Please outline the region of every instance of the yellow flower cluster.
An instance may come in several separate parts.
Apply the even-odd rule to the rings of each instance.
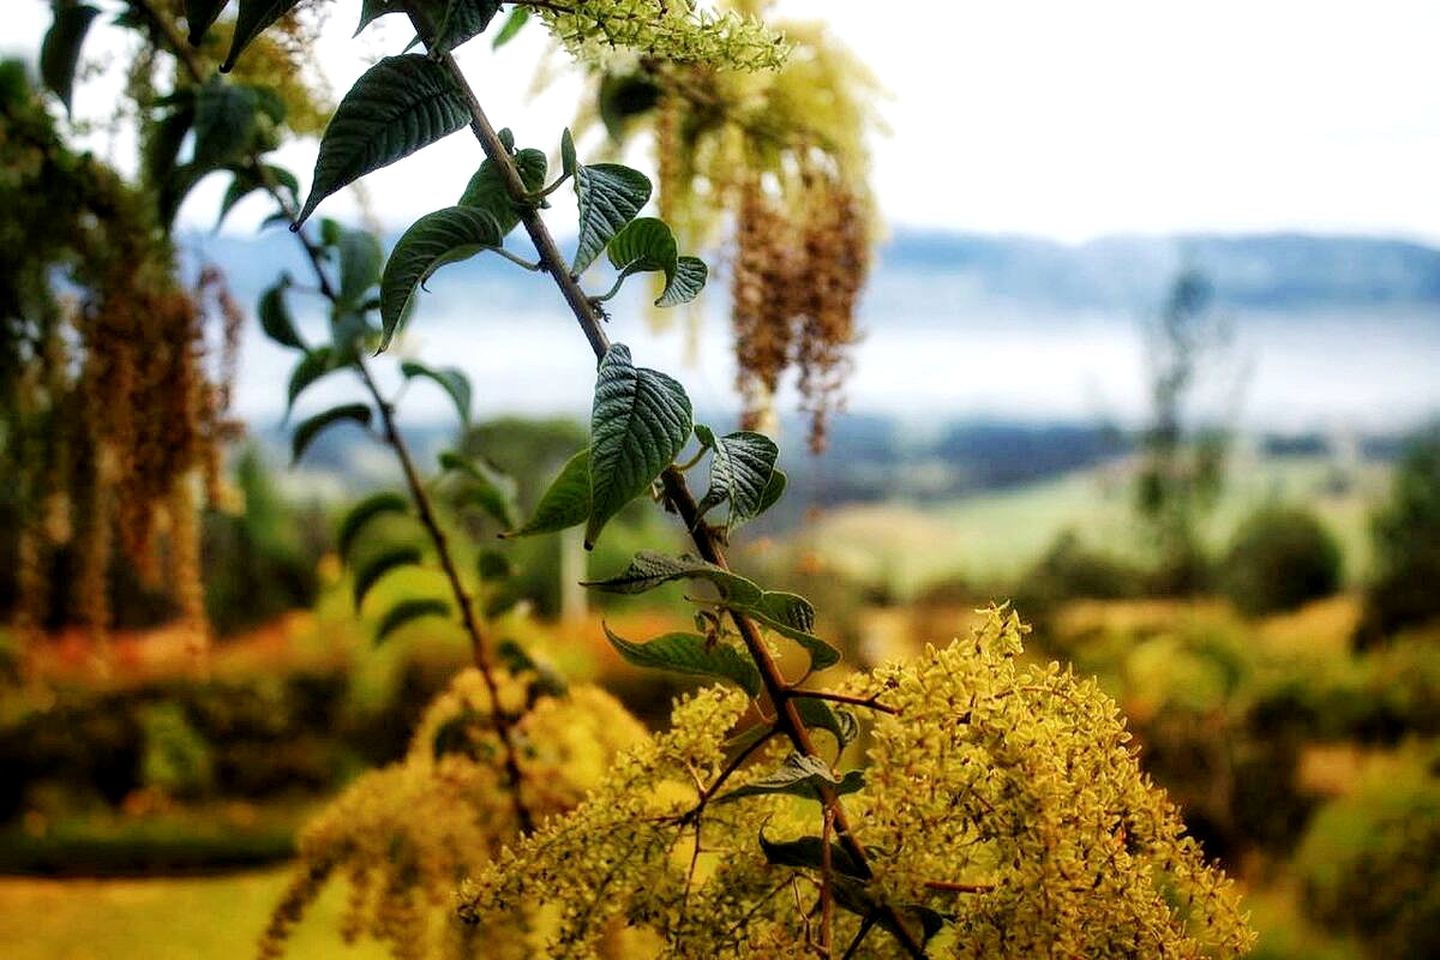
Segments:
[[[705,9],[688,0],[566,0],[534,7],[553,34],[576,59],[589,64],[606,64],[617,56],[640,56],[684,64],[698,64],[730,70],[751,71],[774,69],[784,61],[789,49],[784,39],[754,17]]]
[[[876,883],[889,901],[925,904],[949,917],[948,945],[941,955],[961,958],[1079,956],[1092,958],[1236,956],[1246,951],[1252,940],[1228,879],[1205,863],[1197,844],[1186,836],[1178,811],[1140,771],[1119,711],[1093,680],[1081,681],[1057,664],[1024,666],[1018,660],[1024,627],[1015,613],[993,608],[972,641],[926,652],[917,662],[884,666],[866,684],[901,713],[879,718],[873,729],[868,783],[854,810],[869,843],[887,853],[875,863]],[[976,892],[931,889],[933,882],[970,885]]]
[[[1231,957],[1245,952],[1252,940],[1227,879],[1206,864],[1169,801],[1140,772],[1115,706],[1093,685],[1063,671],[1019,664],[1021,625],[1015,615],[994,609],[975,638],[851,681],[852,693],[877,697],[901,713],[881,716],[873,728],[864,788],[845,798],[850,820],[868,851],[869,879],[833,875],[833,945],[858,957],[905,956],[899,941],[865,917],[889,906],[903,923],[930,926],[927,956],[960,958],[1105,957]],[[817,804],[774,794],[696,805],[722,768],[723,740],[746,706],[742,695],[711,688],[677,705],[671,730],[617,757],[612,774],[587,801],[491,862],[461,889],[461,917],[485,930],[528,916],[533,957],[602,957],[621,925],[648,946],[628,956],[756,957],[797,956],[819,942],[821,870],[769,863],[765,847],[820,834]],[[774,742],[766,757],[727,780],[727,790],[771,771],[786,747]]]
[[[291,930],[331,876],[345,877],[351,891],[340,931],[348,942],[366,935],[388,945],[397,960],[432,956],[441,945],[452,956],[483,940],[484,956],[529,955],[522,922],[508,922],[495,937],[478,938],[452,923],[454,890],[462,878],[481,869],[520,830],[486,685],[479,671],[462,671],[423,716],[403,761],[361,777],[307,827],[299,842],[301,863],[289,892],[275,911],[261,944],[260,957],[280,957]],[[560,697],[537,692],[530,677],[499,673],[501,708],[514,719],[510,730],[520,750],[521,798],[536,821],[568,811],[606,775],[615,752],[644,740],[644,728],[607,694],[593,687],[576,687]]]

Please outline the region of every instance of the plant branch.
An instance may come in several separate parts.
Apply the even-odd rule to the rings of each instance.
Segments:
[[[206,79],[206,69],[195,51],[177,29],[173,21],[158,10],[152,0],[127,0],[129,6],[140,15],[161,38],[165,47],[179,62],[188,74],[197,84],[204,83]]]
[[[924,886],[928,889],[944,892],[963,893],[967,894],[991,892],[997,888],[997,884],[989,883],[961,883],[957,882],[932,880],[933,881],[925,881]]]
[[[831,692],[792,688],[788,690],[788,695],[793,698],[802,698],[823,700],[861,707],[892,715],[900,715],[900,709],[878,702],[878,695],[863,697]]]
[[[433,544],[461,613],[462,624],[470,640],[473,662],[484,679],[491,702],[493,720],[504,749],[504,765],[510,781],[513,805],[522,833],[533,831],[534,820],[521,795],[522,778],[512,726],[502,707],[489,649],[475,607],[474,599],[459,575],[446,534],[437,517],[429,494],[422,482],[409,449],[395,424],[393,405],[384,398],[370,372],[361,349],[357,354],[356,364],[363,382],[379,408],[386,441],[395,452],[420,521]]]
[[[532,199],[510,154],[490,122],[463,72],[449,53],[438,58],[466,104],[471,116],[471,129],[487,158],[494,164],[538,254],[540,264],[556,283],[599,362],[610,347],[598,310],[569,269]],[[820,756],[794,703],[793,695],[753,620],[732,609],[730,615],[760,673],[764,687],[775,706],[777,727],[803,755]],[[676,508],[702,558],[725,569],[730,569],[713,531],[700,521],[697,504],[687,485],[684,474],[671,465],[660,475],[666,498]],[[852,830],[835,790],[826,783],[818,786],[824,807],[833,811],[833,825],[848,853],[860,863],[869,863],[866,851]],[[903,948],[913,958],[924,958],[924,951],[892,906],[883,908]],[[434,37],[432,27],[414,4],[405,5],[414,28],[422,38]]]

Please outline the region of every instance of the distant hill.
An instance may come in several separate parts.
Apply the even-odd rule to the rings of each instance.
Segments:
[[[1198,268],[1210,277],[1221,305],[1270,309],[1421,304],[1440,304],[1440,250],[1395,239],[1293,234],[1249,235],[1195,235],[1160,237],[1110,237],[1074,246],[1028,237],[901,230],[881,252],[880,277],[889,271],[941,275],[974,297],[1007,299],[1051,307],[1145,309],[1159,303],[1171,279],[1183,265]]]
[[[1181,265],[1195,266],[1210,275],[1221,305],[1279,310],[1321,307],[1336,308],[1377,305],[1440,305],[1440,250],[1396,239],[1291,234],[1110,237],[1074,246],[1030,237],[899,229],[880,252],[874,282],[908,282],[920,273],[944,282],[947,296],[961,295],[981,299],[1001,298],[1023,305],[1065,309],[1153,310]],[[257,293],[283,268],[302,276],[306,268],[296,245],[278,228],[255,236],[192,234],[185,245],[224,265],[236,290],[243,295]],[[534,280],[492,258],[481,257],[446,269],[450,278],[461,272],[487,283],[487,290],[502,297],[534,295]]]

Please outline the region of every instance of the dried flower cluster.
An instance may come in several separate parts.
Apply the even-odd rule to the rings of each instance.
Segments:
[[[684,64],[699,64],[732,70],[751,71],[774,69],[784,61],[789,49],[783,38],[755,18],[731,12],[716,12],[699,6],[691,0],[566,0],[556,3],[538,4],[534,7],[554,35],[576,59],[588,64],[605,65],[619,56],[639,55]]]
[[[894,906],[903,918],[924,915],[942,923],[926,949],[933,957],[1228,957],[1245,952],[1251,939],[1227,880],[1204,862],[1166,797],[1140,773],[1117,709],[1095,686],[1055,667],[1024,666],[1017,660],[1023,628],[1015,615],[996,609],[973,639],[850,681],[853,692],[876,696],[900,712],[875,723],[863,788],[845,800],[870,852],[873,877],[861,879],[835,868],[835,944],[860,941],[854,956],[902,956],[898,943],[878,928],[862,934],[862,913],[880,903]],[[770,795],[705,805],[696,818],[697,799],[723,768],[725,736],[746,709],[743,695],[710,688],[677,705],[671,730],[619,756],[607,780],[573,814],[557,819],[481,870],[462,891],[462,915],[472,923],[494,925],[537,913],[547,919],[531,957],[597,957],[618,923],[654,940],[653,956],[797,956],[813,944],[821,871],[770,864],[763,848],[814,832],[814,804]],[[769,770],[778,756],[773,752],[729,781],[738,786]]]
[[[224,417],[241,314],[226,296],[215,297],[223,328],[219,376],[208,368],[206,301],[178,284],[173,250],[157,227],[153,194],[128,184],[102,163],[66,150],[38,102],[23,88],[10,93],[0,120],[0,164],[8,173],[0,188],[0,239],[4,238],[6,290],[0,291],[7,355],[4,363],[28,372],[8,383],[4,419],[18,440],[15,466],[22,480],[23,556],[37,570],[21,571],[21,585],[42,583],[47,554],[71,541],[71,490],[79,542],[78,605],[99,637],[109,624],[107,576],[116,542],[134,564],[154,582],[169,581],[188,621],[204,634],[196,497],[192,486],[203,475],[216,487],[220,445],[236,428]],[[75,287],[75,295],[60,299],[52,289],[57,270]],[[37,596],[22,603],[38,623],[47,601]],[[170,569],[163,579],[157,541],[164,541]],[[218,289],[213,274],[205,286]]]
[[[796,368],[803,408],[810,417],[810,446],[816,453],[824,449],[829,415],[841,406],[841,392],[848,367],[847,349],[856,339],[855,310],[869,267],[869,239],[861,200],[841,179],[807,170],[793,210],[786,212],[754,181],[742,191],[736,230],[736,250],[732,268],[732,322],[737,362],[737,387],[743,399],[743,427],[763,430],[773,410],[773,398],[786,369]]]
[[[475,940],[474,931],[453,929],[453,896],[460,879],[483,868],[519,832],[500,741],[491,718],[492,704],[482,675],[473,668],[458,674],[449,688],[427,709],[403,761],[360,778],[307,827],[300,841],[301,865],[261,944],[261,957],[279,957],[292,928],[332,875],[346,878],[350,900],[342,921],[347,942],[366,935],[388,945],[396,958],[427,957],[441,944],[453,953]],[[559,696],[544,692],[536,675],[499,673],[501,708],[513,719],[512,733],[520,746],[521,798],[536,819],[566,813],[605,778],[615,753],[644,740],[644,728],[607,694],[593,687],[576,687]],[[484,956],[503,956],[507,936],[522,957],[527,953],[519,926],[498,937],[483,937]]]

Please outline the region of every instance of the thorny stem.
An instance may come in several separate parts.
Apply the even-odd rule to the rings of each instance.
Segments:
[[[537,209],[509,153],[490,122],[463,72],[449,53],[438,58],[471,113],[470,127],[486,156],[496,168],[537,251],[540,264],[556,283],[599,362],[610,346],[597,307],[581,288],[577,277],[572,274]],[[767,694],[776,707],[776,726],[803,755],[819,756],[808,730],[793,701],[796,695],[786,682],[754,622],[740,612],[729,611],[747,651],[758,667]],[[682,473],[672,465],[660,475],[666,497],[684,522],[701,557],[725,570],[730,568],[712,529],[700,521],[697,505]],[[851,828],[837,794],[828,784],[818,787],[824,807],[832,812],[834,828],[847,852],[861,864],[869,862],[865,849]],[[902,947],[914,958],[924,958],[924,951],[892,906],[885,909]],[[406,11],[421,38],[434,36],[424,16],[414,5],[407,5]]]
[[[394,423],[394,405],[383,396],[366,365],[361,351],[357,355],[357,370],[379,411],[383,426],[383,440],[392,448],[400,465],[419,518],[434,547],[461,612],[462,623],[470,641],[473,662],[483,678],[492,704],[491,715],[504,749],[504,762],[517,821],[523,834],[532,832],[535,821],[521,794],[523,779],[512,725],[501,704],[488,645],[475,608],[475,602],[460,577],[445,531],[439,522],[430,497],[421,480],[408,446]],[[339,297],[323,265],[324,253],[297,222],[297,210],[281,190],[257,153],[246,159],[291,225],[309,260],[321,294],[332,303],[338,303]],[[151,0],[130,0],[132,6],[140,12],[196,84],[205,82],[205,67],[172,23],[153,6]]]

